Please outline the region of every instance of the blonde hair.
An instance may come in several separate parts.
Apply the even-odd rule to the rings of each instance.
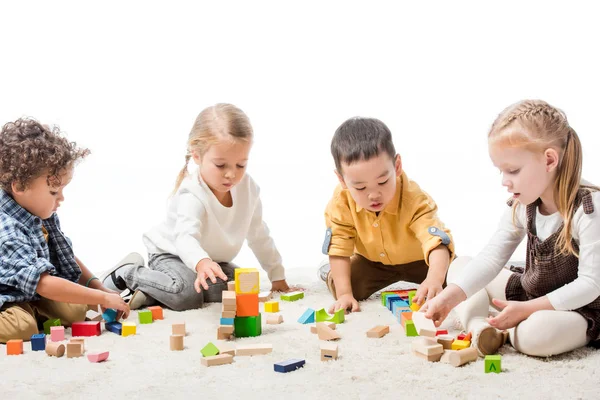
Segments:
[[[223,103],[219,103],[201,110],[194,123],[188,138],[187,149],[184,166],[178,175],[173,193],[175,193],[188,173],[188,164],[194,152],[196,152],[202,157],[212,145],[216,144],[224,140],[228,140],[233,142],[242,141],[251,143],[253,136],[253,129],[247,116],[242,110],[231,104]]]
[[[578,256],[571,242],[572,232],[572,219],[574,214],[576,198],[581,185],[582,163],[582,148],[578,135],[570,125],[564,112],[540,100],[524,100],[506,108],[495,120],[488,135],[489,145],[507,145],[513,147],[521,147],[534,152],[542,152],[549,148],[555,148],[559,153],[559,161],[553,193],[558,210],[564,222],[564,226],[559,235],[557,251],[564,255],[572,254]],[[513,202],[513,217],[519,202],[518,200]]]

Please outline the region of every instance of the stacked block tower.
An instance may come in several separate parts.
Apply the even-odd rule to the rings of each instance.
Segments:
[[[235,279],[236,315],[234,321],[234,333],[236,337],[253,337],[261,335],[262,331],[262,326],[261,315],[259,311],[259,273],[257,269],[249,268],[239,268],[235,270]]]

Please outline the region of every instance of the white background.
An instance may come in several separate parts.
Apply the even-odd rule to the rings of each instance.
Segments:
[[[246,111],[256,131],[248,171],[261,186],[265,217],[288,268],[313,267],[324,257],[319,253],[324,232],[323,210],[336,185],[329,145],[334,130],[347,118],[358,115],[378,117],[390,127],[407,173],[437,200],[442,219],[452,229],[458,254],[476,254],[491,237],[508,197],[487,155],[486,134],[496,115],[506,106],[523,98],[541,98],[565,110],[584,145],[584,177],[600,183],[598,96],[600,90],[598,53],[600,32],[596,11],[572,2],[363,2],[214,2],[199,4],[180,2],[18,2],[0,4],[0,123],[30,115],[45,123],[58,124],[70,139],[92,150],[92,155],[79,165],[59,213],[65,233],[73,239],[77,255],[95,272],[100,272],[132,250],[146,255],[140,235],[164,218],[166,202],[183,162],[187,136],[196,115],[205,107],[218,102],[231,102]],[[258,266],[251,252],[245,248],[236,261],[242,266]]]

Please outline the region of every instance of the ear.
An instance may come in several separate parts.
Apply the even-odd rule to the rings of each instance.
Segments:
[[[343,176],[336,170],[334,170],[335,173],[340,183],[344,189],[347,189],[347,185],[345,183]]]
[[[402,173],[402,164],[401,157],[398,153],[395,158],[394,164],[396,176],[400,176]]]
[[[544,155],[546,167],[547,172],[550,172],[556,169],[558,166],[560,158],[558,152],[553,148],[549,148],[545,150]]]
[[[25,192],[25,188],[23,188],[16,182],[12,182],[11,185],[11,192],[13,196],[17,196],[17,197],[21,195]]]
[[[194,150],[192,152],[192,158],[195,164],[200,165],[202,162],[202,158],[198,151]]]

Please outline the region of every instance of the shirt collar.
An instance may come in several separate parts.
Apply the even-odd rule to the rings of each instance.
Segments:
[[[5,214],[26,225],[33,226],[39,226],[42,224],[42,220],[38,217],[33,215],[16,202],[4,189],[0,189],[0,208]]]
[[[400,176],[396,177],[396,191],[394,196],[390,202],[388,203],[383,211],[384,213],[388,213],[393,215],[397,215],[400,207],[402,190],[403,190],[404,173],[403,171]],[[359,212],[364,209],[356,203],[356,212]]]

